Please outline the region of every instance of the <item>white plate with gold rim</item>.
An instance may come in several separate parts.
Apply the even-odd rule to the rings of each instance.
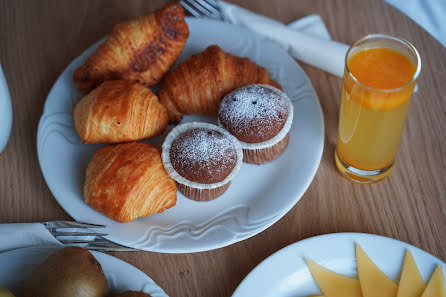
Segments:
[[[170,253],[184,253],[204,251],[223,247],[258,234],[276,222],[290,210],[300,199],[312,181],[320,163],[324,142],[324,129],[322,111],[317,97],[309,79],[296,62],[284,51],[269,41],[251,32],[233,25],[208,19],[186,18],[190,31],[190,35],[179,62],[213,44],[217,44],[226,51],[236,55],[248,57],[267,69],[274,79],[278,81],[294,104],[294,118],[290,133],[289,148],[277,160],[261,166],[244,164],[226,193],[217,199],[207,202],[197,202],[187,199],[179,193],[176,206],[162,213],[123,224],[115,222],[91,208],[83,200],[83,186],[86,168],[94,153],[102,145],[83,144],[74,129],[72,113],[74,105],[83,96],[73,85],[72,74],[77,69],[101,42],[96,43],[70,64],[56,81],[46,100],[43,114],[39,123],[37,145],[39,161],[45,179],[53,195],[65,210],[78,221],[107,225],[108,240],[143,250]],[[199,120],[216,123],[216,119],[207,117],[187,116],[183,121]],[[165,134],[148,141],[161,145]]]
[[[111,294],[120,293],[128,290],[141,291],[148,293],[153,297],[168,297],[168,295],[149,277],[144,273],[133,266],[115,257],[100,252],[90,251],[101,265],[108,282],[108,284]],[[32,247],[18,249],[2,253],[0,253],[0,286],[7,288],[17,296],[21,296],[23,283],[33,269],[47,258],[51,254],[61,248],[52,246]]]
[[[406,243],[390,238],[371,234],[357,233],[334,233],[305,239],[290,245],[278,251],[263,261],[248,274],[233,293],[232,297],[260,296],[267,297],[305,297],[313,295],[320,295],[321,293],[308,268],[304,258],[307,258],[333,271],[351,277],[357,277],[355,251],[355,243],[359,244],[377,266],[389,277],[398,284],[398,282],[406,250],[410,250],[417,264],[424,281],[427,282],[437,265],[442,265],[446,273],[446,263],[418,248]]]

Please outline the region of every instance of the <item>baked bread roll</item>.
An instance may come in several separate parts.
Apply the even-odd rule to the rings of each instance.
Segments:
[[[158,94],[160,102],[164,105],[168,112],[170,123],[177,123],[181,120],[182,114],[203,114],[216,116],[219,104],[223,97],[230,92],[242,86],[255,83],[272,85],[280,88],[277,82],[273,81],[265,68],[259,66],[248,58],[241,58],[225,52],[218,46],[212,45],[202,52],[191,57],[166,76],[164,84]]]
[[[75,85],[83,92],[87,93],[106,80],[115,80],[120,79],[140,82],[147,86],[151,86],[158,83],[173,64],[182,51],[189,34],[188,28],[184,18],[184,10],[178,2],[170,2],[162,8],[150,14],[116,25],[108,37],[86,61],[84,65],[76,70],[73,77]]]
[[[159,102],[156,96],[149,89],[138,83],[125,81],[106,81],[78,102],[74,109],[74,119],[75,127],[83,142],[88,143],[108,143],[129,142],[151,137],[160,134],[164,132],[168,123],[168,119],[166,110]]]
[[[122,144],[105,146],[98,150],[89,164],[86,173],[86,179],[84,187],[84,200],[93,208],[107,216],[119,222],[128,222],[140,217],[146,217],[156,213],[160,213],[176,204],[176,198],[177,188],[175,182],[167,173],[164,168],[161,157],[161,149],[154,145],[134,142]]]

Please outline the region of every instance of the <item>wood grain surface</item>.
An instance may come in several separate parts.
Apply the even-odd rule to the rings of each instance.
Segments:
[[[446,50],[432,37],[402,13],[379,0],[366,1],[344,0],[329,1],[319,0],[279,1],[249,0],[236,2],[244,7],[286,23],[312,13],[321,14],[333,39],[350,44],[368,33],[391,33],[410,40],[419,50],[422,61],[422,71],[418,82],[419,90],[412,101],[395,168],[390,177],[375,185],[360,185],[352,183],[340,176],[336,170],[333,157],[336,140],[342,80],[310,66],[300,63],[312,81],[322,106],[325,124],[325,146],[322,161],[313,182],[298,204],[276,224],[257,236],[221,249],[202,253],[171,255],[146,252],[111,253],[147,273],[171,296],[230,296],[249,271],[274,252],[301,239],[325,233],[350,231],[373,233],[391,237],[413,244],[446,261],[446,257]],[[46,97],[53,83],[70,61],[81,53],[89,46],[109,32],[115,23],[149,12],[161,6],[166,1],[144,0],[120,1],[97,0],[59,1],[12,1],[0,0],[0,59],[10,88],[14,113],[12,134],[8,146],[0,156],[0,222],[26,222],[71,219],[51,195],[42,176],[37,159],[36,144],[37,127]]]

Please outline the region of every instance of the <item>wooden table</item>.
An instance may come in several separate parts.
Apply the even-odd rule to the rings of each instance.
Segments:
[[[401,36],[413,42],[419,51],[422,59],[422,72],[418,81],[419,89],[411,105],[395,169],[389,178],[375,185],[359,185],[350,182],[339,175],[334,165],[333,154],[336,140],[341,89],[341,80],[308,65],[301,65],[312,81],[322,106],[325,122],[325,146],[321,164],[311,185],[298,204],[283,218],[267,230],[257,236],[222,249],[201,253],[172,255],[147,252],[111,253],[141,269],[157,282],[171,296],[230,296],[242,279],[261,261],[276,251],[299,240],[324,233],[353,231],[379,234],[395,238],[417,246],[446,261],[446,92],[446,50],[432,37],[407,17],[392,7],[378,0],[368,1],[343,0],[336,1],[310,0],[256,1],[237,1],[242,6],[286,23],[312,13],[320,13],[334,39],[349,44],[369,33],[383,32]],[[89,46],[109,32],[114,23],[149,12],[161,6],[164,1],[135,0],[131,1],[86,0],[78,1],[12,1],[0,0],[0,59],[9,84],[14,112],[12,136],[6,149],[0,156],[0,222],[26,222],[71,219],[51,195],[42,176],[37,159],[36,144],[37,127],[46,97],[53,83],[69,62]]]

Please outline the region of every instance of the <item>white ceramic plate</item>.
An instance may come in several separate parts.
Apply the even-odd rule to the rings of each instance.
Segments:
[[[198,202],[190,200],[179,194],[176,206],[162,213],[123,224],[114,221],[90,208],[83,200],[83,186],[87,165],[100,145],[83,144],[75,131],[72,114],[74,105],[82,96],[73,84],[72,77],[74,70],[83,63],[99,44],[95,44],[72,62],[57,80],[47,98],[38,129],[37,146],[40,165],[45,179],[53,195],[65,210],[78,221],[107,225],[108,239],[124,245],[144,250],[168,253],[183,253],[203,251],[219,248],[243,240],[261,232],[276,222],[296,204],[310,184],[317,170],[322,155],[324,140],[324,130],[322,113],[318,99],[308,78],[304,72],[290,56],[276,45],[251,32],[229,24],[205,19],[187,18],[191,33],[179,62],[213,44],[217,44],[225,50],[236,55],[248,57],[266,68],[275,80],[279,82],[294,104],[294,119],[290,134],[289,146],[285,153],[273,162],[262,166],[244,164],[226,193],[217,199],[207,202]],[[199,120],[216,123],[216,119],[207,117],[187,116],[183,121]],[[165,135],[154,138],[149,141],[161,145]]]
[[[119,259],[103,253],[92,251],[92,253],[101,265],[108,282],[111,293],[119,293],[128,290],[143,291],[150,294],[153,297],[168,297],[168,295],[148,276],[133,266]],[[57,247],[29,247],[0,253],[0,286],[5,287],[12,291],[17,296],[21,296],[23,283],[33,269],[38,265],[47,257],[58,249]]]
[[[440,260],[420,249],[406,243],[386,237],[376,235],[357,233],[337,233],[313,237],[290,245],[278,251],[266,259],[250,272],[238,287],[232,297],[262,296],[267,297],[301,297],[321,294],[317,285],[313,279],[304,259],[308,258],[321,265],[336,272],[352,277],[357,277],[355,253],[355,243],[359,243],[366,253],[387,276],[398,282],[405,254],[407,250],[411,251],[425,281],[427,282],[436,266],[440,264],[444,267],[442,271],[446,271],[446,264]]]

